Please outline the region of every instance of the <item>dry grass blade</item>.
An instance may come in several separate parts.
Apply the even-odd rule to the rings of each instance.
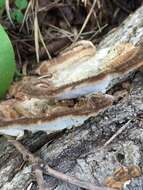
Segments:
[[[94,41],[93,40],[96,36],[96,35],[100,34],[98,33],[103,31],[101,30],[103,30],[109,25],[107,24],[103,25],[101,28],[100,26],[100,30],[94,31],[93,35],[89,38],[90,41]]]
[[[53,59],[52,58],[48,50],[48,48],[47,48],[42,35],[40,30],[38,26],[39,37],[42,44],[47,54],[49,59]]]
[[[94,0],[91,8],[82,26],[75,40],[75,43],[77,41],[80,35],[83,31],[86,26],[93,11],[97,0]]]
[[[14,24],[11,17],[10,12],[10,8],[9,4],[10,6],[9,0],[5,0],[5,7],[8,19],[9,19],[11,24],[14,26]]]
[[[65,21],[65,22],[69,28],[71,28],[71,24],[70,23],[63,12],[60,10],[60,12]]]
[[[95,11],[94,13],[93,13],[96,20],[97,26],[100,32],[101,32],[101,27],[98,20],[96,13]]]
[[[58,32],[59,34],[60,32],[61,37],[63,34],[63,37],[67,37],[72,41],[73,41],[72,38],[74,35],[73,33],[72,35],[72,33],[68,31],[53,25],[49,24],[49,25],[53,30],[54,31]]]
[[[37,0],[35,4],[34,19],[34,36],[35,44],[36,58],[38,63],[40,61],[39,54],[39,40],[40,40],[47,54],[49,59],[51,59],[51,56],[48,50],[48,48],[47,48],[42,35],[39,27],[38,20],[38,15],[37,17],[38,9],[38,3]]]
[[[38,63],[39,61],[39,29],[38,22],[37,13],[37,9],[35,10],[34,23],[34,37],[35,45],[36,57]]]
[[[26,10],[24,16],[21,26],[19,31],[21,32],[22,29],[24,25],[26,18],[27,20],[28,14],[29,13],[32,3],[33,0],[29,0],[31,1],[29,2]]]
[[[87,1],[89,0],[81,0],[81,1],[84,5],[85,8],[87,5]]]

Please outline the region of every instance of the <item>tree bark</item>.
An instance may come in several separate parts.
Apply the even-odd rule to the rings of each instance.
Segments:
[[[112,174],[116,168],[122,165],[128,166],[133,165],[139,165],[143,167],[142,155],[143,139],[142,121],[141,117],[143,110],[143,74],[140,72],[132,77],[131,87],[127,95],[119,101],[103,112],[99,113],[96,118],[92,118],[85,122],[82,126],[56,134],[52,136],[47,136],[44,132],[39,132],[23,140],[22,142],[28,149],[48,163],[52,167],[68,175],[77,177],[83,180],[94,183],[98,185],[103,185],[106,177]],[[26,189],[31,186],[32,190],[38,189],[31,174],[31,165],[23,164],[22,155],[12,146],[5,142],[0,142],[0,190],[21,190]],[[97,49],[109,47],[121,42],[130,42],[136,45],[142,45],[143,27],[143,6],[131,15],[116,29],[110,32],[102,41],[98,46]],[[45,174],[44,178],[47,185],[47,189],[57,190],[68,189],[79,189],[78,187],[65,183]],[[130,123],[110,142],[109,139],[128,122]]]

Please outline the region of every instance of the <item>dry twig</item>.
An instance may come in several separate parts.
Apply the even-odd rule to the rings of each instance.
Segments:
[[[11,17],[10,12],[10,8],[9,3],[10,5],[9,0],[6,0],[5,3],[5,5],[7,16],[9,20],[13,27],[14,27],[14,24]]]
[[[126,124],[121,127],[111,138],[107,141],[106,142],[103,147],[104,147],[104,148],[108,145],[118,136],[128,127],[131,122],[131,120],[129,120]]]
[[[96,3],[96,0],[94,0],[91,8],[82,26],[75,40],[76,41],[77,41],[79,37],[85,28],[93,11]]]
[[[78,178],[68,176],[51,168],[49,165],[44,163],[40,158],[36,157],[25,148],[22,144],[15,140],[9,140],[9,142],[15,146],[19,152],[23,155],[23,159],[28,161],[31,162],[33,166],[33,170],[35,174],[39,188],[39,190],[46,190],[46,186],[44,182],[43,174],[43,170],[45,170],[44,173],[45,173],[60,180],[64,181],[68,183],[70,183],[79,187],[90,190],[113,190],[110,188],[102,187],[96,186],[96,185],[89,182],[89,183],[85,181],[77,179]]]

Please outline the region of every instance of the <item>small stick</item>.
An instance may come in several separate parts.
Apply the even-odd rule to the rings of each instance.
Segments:
[[[92,190],[113,190],[109,188],[96,186],[97,185],[84,181],[79,179],[75,177],[68,176],[51,168],[47,165],[46,164],[46,168],[45,168],[47,172],[48,175],[55,177],[61,180],[67,182],[65,183],[69,183],[85,189]]]
[[[45,168],[47,174],[60,180],[70,183],[79,187],[84,188],[90,190],[114,190],[110,188],[96,186],[96,185],[89,182],[89,183],[85,181],[78,179],[77,178],[68,176],[51,168],[49,165],[44,163],[41,158],[36,157],[23,146],[22,144],[15,140],[8,140],[8,142],[9,142],[15,146],[19,152],[23,155],[23,159],[29,161],[34,165],[33,169],[36,176],[37,181],[39,189],[40,190],[46,190],[45,186],[44,181],[43,175],[42,168]]]
[[[40,190],[45,190],[46,189],[44,181],[42,168],[38,165],[37,164],[33,166],[33,170],[35,174],[36,180]]]
[[[107,140],[103,147],[104,148],[108,145],[118,136],[122,133],[122,131],[126,129],[129,125],[131,121],[130,119],[126,124],[121,127],[108,141]]]

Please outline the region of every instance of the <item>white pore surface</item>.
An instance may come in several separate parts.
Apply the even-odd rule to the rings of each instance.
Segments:
[[[24,130],[29,130],[33,132],[40,131],[38,130],[46,131],[48,133],[52,133],[52,132],[61,130],[66,128],[71,129],[74,125],[75,127],[80,125],[83,124],[84,121],[90,117],[96,115],[96,113],[93,113],[93,114],[82,116],[75,116],[71,115],[60,117],[57,118],[51,121],[40,123],[41,122],[34,124],[27,124],[29,125],[23,124],[15,124],[8,126],[2,128],[1,126],[0,130],[0,134],[3,134],[13,136],[22,136]]]

